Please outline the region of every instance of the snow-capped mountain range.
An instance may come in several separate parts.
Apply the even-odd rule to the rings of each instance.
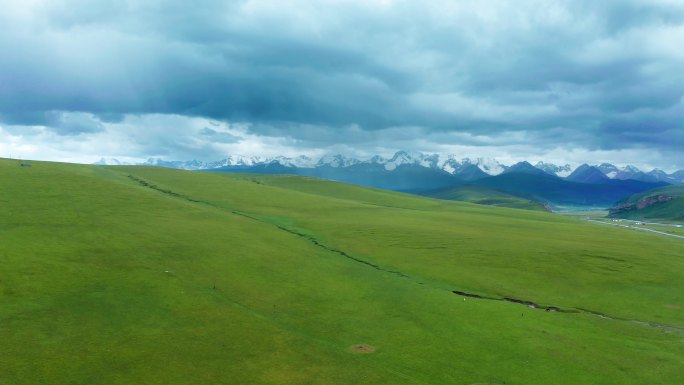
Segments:
[[[475,166],[488,175],[498,175],[510,168],[517,169],[523,164],[522,170],[527,170],[531,167],[551,175],[563,178],[569,177],[576,169],[585,168],[589,165],[582,165],[576,168],[568,164],[560,165],[538,161],[534,166],[526,162],[521,162],[515,165],[505,165],[492,158],[460,158],[455,155],[424,154],[417,152],[398,151],[391,157],[387,158],[377,155],[365,160],[339,155],[327,155],[317,159],[306,156],[288,157],[283,156],[271,157],[231,155],[222,160],[211,162],[205,162],[196,160],[184,161],[169,161],[158,158],[150,158],[144,162],[138,163],[129,163],[120,161],[114,158],[102,159],[95,163],[101,165],[137,165],[156,166],[190,170],[202,170],[224,168],[246,168],[277,163],[281,166],[304,169],[325,167],[342,168],[363,164],[382,165],[387,171],[391,171],[402,165],[416,165],[432,169],[440,170],[452,175],[457,175],[471,166]],[[658,169],[645,172],[631,165],[620,167],[606,163],[594,166],[609,179],[626,180],[630,179],[649,182],[684,183],[684,169],[670,174]]]
[[[555,175],[561,177],[566,177],[570,175],[573,171],[573,167],[571,165],[567,164],[561,166],[550,163],[542,162],[541,161],[537,163],[536,162],[535,167],[550,174]]]
[[[113,158],[102,158],[93,164],[102,165],[137,165],[167,167],[188,170],[202,170],[226,167],[254,166],[264,164],[268,164],[276,162],[285,167],[312,168],[328,166],[336,168],[341,167],[347,167],[358,164],[379,164],[384,166],[386,170],[390,171],[401,165],[412,164],[443,170],[454,175],[467,166],[474,165],[489,175],[498,175],[508,167],[491,158],[459,158],[454,155],[449,155],[445,157],[435,154],[410,153],[405,151],[398,151],[391,158],[387,158],[377,155],[365,160],[339,155],[326,155],[317,160],[308,156],[289,157],[281,156],[271,157],[231,155],[222,160],[210,162],[204,162],[196,160],[184,161],[169,161],[159,158],[150,158],[143,162],[126,162]]]

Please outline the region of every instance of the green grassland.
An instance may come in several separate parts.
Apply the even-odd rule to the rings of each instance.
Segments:
[[[462,185],[434,191],[427,195],[434,198],[441,199],[462,201],[485,205],[497,206],[521,209],[543,211],[547,211],[547,208],[541,203],[517,197],[497,190],[482,186],[472,185]]]
[[[141,167],[110,167],[34,162],[32,167],[19,167],[11,160],[0,161],[0,384],[665,384],[679,384],[684,376],[684,246],[683,240],[592,223],[554,214],[432,199],[302,177],[205,173]],[[495,298],[508,297],[556,307],[569,312],[546,311],[516,303],[455,295],[454,290]]]

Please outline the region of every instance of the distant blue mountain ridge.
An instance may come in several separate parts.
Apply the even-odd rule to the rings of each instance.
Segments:
[[[550,205],[604,206],[609,207],[616,202],[633,194],[672,184],[684,184],[684,170],[669,174],[657,169],[646,173],[633,166],[618,167],[607,163],[593,166],[584,164],[574,169],[568,165],[559,166],[549,163],[539,162],[534,165],[525,161],[508,166],[490,158],[463,158],[399,151],[389,158],[377,156],[364,160],[339,155],[327,156],[317,160],[306,156],[269,158],[232,156],[216,162],[150,160],[140,164],[202,171],[265,174],[287,174],[307,176],[384,189],[427,195],[434,191],[456,186],[470,185],[484,187],[516,196]],[[97,164],[122,164],[117,161],[103,159]]]

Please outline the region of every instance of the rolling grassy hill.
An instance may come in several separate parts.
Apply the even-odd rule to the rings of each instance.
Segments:
[[[430,199],[303,177],[189,172],[159,168],[90,166],[35,162],[32,167],[18,167],[14,161],[0,160],[0,371],[0,384],[611,384],[678,383],[684,375],[684,241],[542,213]]]
[[[439,199],[462,201],[485,205],[497,206],[522,209],[530,210],[547,211],[546,207],[542,203],[524,199],[499,191],[490,188],[474,185],[463,185],[459,186],[436,190],[424,195]]]
[[[684,185],[673,185],[659,188],[645,192],[633,195],[626,199],[619,202],[611,211],[611,217],[639,220],[648,220],[669,221],[684,222]]]

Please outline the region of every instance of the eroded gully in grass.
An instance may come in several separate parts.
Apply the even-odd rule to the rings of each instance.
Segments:
[[[610,320],[629,322],[662,329],[683,331],[684,328],[676,326],[632,319],[611,316],[604,313],[599,312],[583,308],[565,308],[554,306],[541,305],[528,300],[522,300],[509,297],[497,297],[482,295],[455,290],[451,293],[464,297],[485,300],[508,302],[520,304],[528,307],[552,312],[571,313],[582,313],[591,315]]]
[[[368,261],[352,256],[344,251],[326,245],[310,235],[302,233],[273,222],[251,215],[247,213],[229,209],[206,201],[202,201],[170,190],[161,188],[136,176],[128,175],[128,178],[143,186],[164,194],[193,203],[206,205],[215,208],[265,224],[273,226],[281,230],[304,239],[314,245],[327,251],[378,270],[405,278],[409,279],[418,284],[423,285],[424,283],[413,280],[410,276],[399,271],[388,269]],[[497,297],[472,293],[452,289],[452,293],[460,296],[474,299],[515,303],[532,308],[550,312],[571,313],[581,313],[596,316],[603,319],[618,321],[628,322],[661,329],[683,331],[683,327],[612,316],[599,312],[583,308],[575,308],[571,307],[567,308],[557,306],[541,305],[531,301],[518,299],[510,297]]]

